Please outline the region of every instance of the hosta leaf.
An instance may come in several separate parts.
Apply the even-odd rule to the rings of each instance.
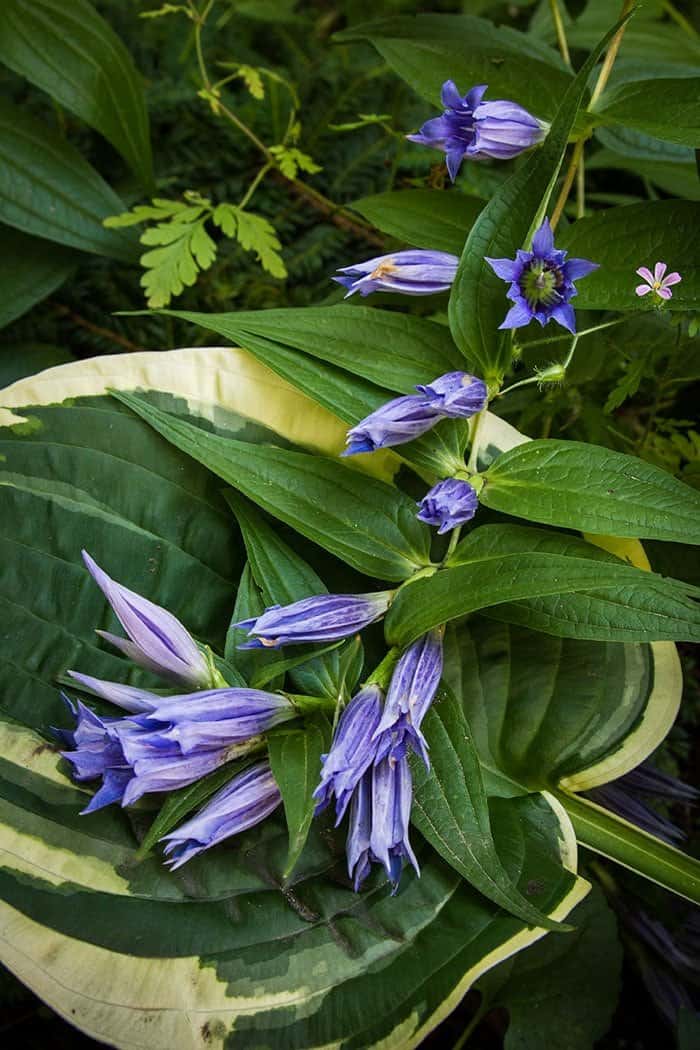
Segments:
[[[176,446],[201,462],[264,509],[361,572],[389,580],[404,579],[429,562],[429,530],[416,520],[414,503],[400,491],[379,481],[363,477],[331,460],[269,446],[260,446],[218,437],[155,408],[142,399],[129,394],[114,392],[116,396]]]
[[[532,925],[556,928],[538,910],[536,899],[528,901],[515,889],[497,853],[491,830],[487,800],[478,759],[461,704],[449,689],[444,689],[428,713],[422,727],[430,752],[430,772],[416,755],[411,763],[414,780],[414,799],[411,820],[442,857],[490,900]]]
[[[651,306],[634,294],[634,289],[641,282],[635,270],[643,264],[653,269],[656,261],[666,261],[669,271],[679,270],[683,280],[672,288],[673,298],[664,305],[673,310],[697,309],[700,302],[700,263],[697,258],[694,231],[700,219],[700,203],[680,200],[664,200],[610,209],[576,222],[562,232],[560,243],[574,256],[599,261],[601,268],[580,283],[580,293],[573,305],[585,309],[649,310]]]
[[[507,310],[506,287],[486,262],[486,258],[513,258],[542,219],[562,162],[568,141],[586,94],[588,79],[602,51],[612,34],[612,29],[592,51],[576,77],[567,88],[544,143],[489,201],[475,222],[467,239],[450,297],[449,314],[452,333],[458,348],[489,383],[500,379],[511,361],[511,336],[498,330]]]
[[[420,248],[438,250],[460,255],[468,232],[483,207],[483,202],[454,190],[450,192],[418,189],[391,191],[363,198],[352,202],[352,207],[381,230],[403,242]]]
[[[101,223],[105,217],[124,210],[123,202],[75,148],[51,128],[4,100],[0,104],[0,221],[29,234],[70,247],[128,262],[136,262],[139,247],[134,235],[121,230],[106,230]]]
[[[662,469],[637,458],[586,443],[544,439],[529,442],[503,454],[487,469],[480,498],[486,506],[504,513],[548,524],[579,529],[592,533],[625,537],[671,540],[700,544],[700,492],[684,484]]]
[[[607,618],[606,639],[619,641],[692,640],[700,638],[700,605],[687,596],[698,589],[651,574],[618,561],[603,560],[597,550],[584,543],[572,553],[566,539],[558,554],[540,546],[540,530],[524,530],[533,535],[527,549],[524,543],[513,544],[509,526],[482,526],[458,546],[449,567],[399,589],[385,620],[387,639],[394,644],[407,644],[434,626],[490,606],[556,596],[558,616],[537,625],[551,634],[593,640],[599,639],[601,619]]]
[[[71,0],[70,5],[58,0],[4,0],[0,14],[0,61],[46,92],[54,99],[104,135],[124,157],[144,185],[149,186],[152,181],[152,162],[146,103],[141,79],[124,44],[87,0]]]

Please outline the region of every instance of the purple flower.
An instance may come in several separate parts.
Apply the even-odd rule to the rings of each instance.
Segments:
[[[404,858],[408,859],[419,876],[420,870],[409,840],[409,828],[412,799],[412,778],[406,755],[400,758],[388,757],[381,760],[364,774],[353,795],[346,844],[348,872],[357,893],[370,872],[372,863],[382,864],[392,885],[392,896],[398,891]]]
[[[420,509],[417,515],[418,519],[429,525],[438,526],[438,533],[442,534],[459,526],[472,519],[478,507],[478,498],[475,490],[468,482],[455,478],[448,478],[434,485],[418,504]]]
[[[639,267],[635,272],[648,283],[639,285],[634,289],[637,296],[642,297],[653,291],[656,296],[664,300],[670,300],[672,296],[671,287],[682,280],[681,275],[675,271],[665,276],[667,268],[666,262],[656,262],[653,275],[646,266]]]
[[[79,782],[102,778],[102,785],[80,814],[87,814],[122,799],[125,788],[133,774],[112,728],[117,719],[102,719],[80,701],[75,705],[65,696],[64,698],[77,721],[74,731],[59,730],[58,735],[71,750],[62,751],[61,755],[72,765],[73,778]]]
[[[205,657],[194,640],[178,619],[166,610],[111,579],[94,561],[87,552],[83,551],[83,558],[88,569],[107,599],[130,640],[101,631],[96,632],[117,647],[136,663],[164,677],[190,687],[210,685],[210,674]]]
[[[175,743],[184,756],[208,749],[226,747],[256,738],[278,724],[295,717],[298,712],[286,696],[250,688],[226,687],[182,696],[158,698],[150,711],[134,718],[132,722],[148,732],[138,737],[140,744],[146,743],[148,747],[168,748]]]
[[[249,640],[238,648],[242,649],[255,648],[275,648],[289,643],[328,642],[345,638],[358,632],[385,614],[393,596],[392,591],[355,595],[339,595],[323,594],[303,599],[285,606],[274,605],[267,608],[263,614],[240,622],[233,626],[249,630]]]
[[[259,823],[272,813],[280,803],[281,796],[267,761],[260,761],[237,775],[222,789],[191,819],[161,839],[166,845],[164,850],[170,870],[175,870],[201,852]]]
[[[383,405],[350,429],[347,435],[347,447],[341,455],[347,456],[396,445],[410,441],[431,429],[443,416],[439,410],[431,405],[424,395],[407,395],[392,400]]]
[[[514,303],[499,328],[504,329],[523,327],[535,319],[543,326],[553,319],[574,334],[576,330],[575,313],[569,302],[578,293],[573,281],[583,277],[598,268],[598,264],[579,258],[566,259],[568,252],[554,248],[553,232],[546,217],[533,237],[531,252],[517,250],[515,260],[485,258],[498,277],[511,283],[506,296]]]
[[[139,713],[151,710],[162,698],[153,692],[121,683],[101,680],[69,669],[66,673],[88,691],[102,698],[131,713]]]
[[[453,418],[468,418],[478,413],[487,405],[488,393],[486,385],[482,380],[470,374],[457,371],[442,375],[429,384],[416,386],[416,389],[426,397],[430,406],[439,412],[443,416]]]
[[[432,250],[409,249],[378,257],[346,267],[340,268],[338,272],[346,276],[334,276],[333,280],[347,288],[345,299],[359,291],[363,297],[378,291],[396,292],[409,295],[427,295],[448,290],[452,285],[459,262],[458,257],[449,253]]]
[[[335,794],[337,823],[341,821],[354,790],[374,759],[377,751],[375,732],[382,714],[382,690],[376,685],[369,685],[354,696],[341,714],[329,753],[322,755],[322,766],[320,782],[314,793],[314,798],[318,799],[317,814],[326,808]]]
[[[672,776],[661,771],[648,762],[643,762],[639,766],[615,780],[585,792],[586,796],[596,803],[616,813],[624,819],[671,845],[679,845],[686,837],[685,833],[671,821],[646,804],[644,796],[666,802],[695,803],[700,796],[696,789]]]
[[[376,762],[388,755],[398,756],[404,754],[407,743],[420,755],[428,768],[427,744],[419,728],[433,700],[441,679],[443,664],[442,629],[434,629],[421,637],[403,652],[393,672],[380,722],[373,735],[378,745]]]
[[[450,178],[454,182],[464,157],[475,159],[486,157],[502,160],[510,159],[542,141],[548,127],[516,103],[505,100],[482,101],[488,85],[479,85],[472,88],[465,96],[461,96],[454,82],[449,80],[443,84],[441,97],[445,110],[443,114],[424,123],[419,133],[406,136],[411,141],[444,151]]]

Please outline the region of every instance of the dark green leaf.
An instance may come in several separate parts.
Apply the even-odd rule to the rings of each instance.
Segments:
[[[447,862],[490,900],[532,925],[555,929],[562,927],[542,915],[535,904],[525,899],[514,886],[497,853],[490,825],[489,810],[478,758],[467,722],[460,704],[449,689],[443,688],[422,726],[430,751],[431,769],[427,771],[421,759],[414,755],[411,762],[414,780],[414,797],[411,819],[421,833]]]
[[[443,81],[452,78],[463,93],[477,83],[489,84],[488,98],[513,98],[540,117],[550,119],[572,78],[556,50],[528,35],[506,27],[496,27],[489,20],[465,15],[420,14],[416,17],[394,17],[350,28],[336,35],[336,39],[343,41],[369,40],[391,66],[414,90],[437,106]],[[426,113],[426,119],[437,114]]]
[[[451,329],[456,343],[475,369],[490,383],[501,379],[510,362],[512,352],[510,334],[498,330],[507,312],[506,285],[493,272],[485,258],[513,258],[517,249],[522,248],[542,218],[563,159],[567,143],[586,95],[588,79],[602,51],[612,34],[612,29],[591,53],[573,82],[568,86],[544,143],[492,198],[473,225],[465,246],[450,298],[449,312]]]
[[[312,796],[319,782],[322,755],[330,747],[331,725],[323,712],[306,718],[302,727],[279,727],[268,735],[269,757],[273,774],[281,792],[289,834],[289,848],[283,875],[288,878],[300,857],[308,836],[316,805]]]
[[[0,303],[0,327],[7,325],[57,289],[67,278],[75,267],[79,258],[77,254],[69,249],[29,236],[9,227],[1,227],[0,232],[2,239],[2,253],[0,257],[0,288],[2,292]]]
[[[141,843],[137,852],[137,858],[143,858],[154,848],[160,839],[184,820],[188,815],[208,801],[219,789],[224,787],[233,777],[244,769],[253,760],[247,756],[222,766],[194,783],[169,793],[166,800]]]
[[[544,439],[525,443],[499,456],[486,472],[480,499],[486,506],[504,513],[543,523],[603,535],[700,543],[700,492],[684,484],[662,469],[631,456],[586,443]]]
[[[460,255],[468,232],[483,207],[483,202],[456,191],[418,190],[391,191],[363,198],[353,202],[351,206],[379,229],[403,242],[421,248],[438,250]]]
[[[490,971],[477,986],[484,996],[480,1008],[484,1012],[501,1007],[508,1012],[509,1022],[504,1042],[504,1050],[541,1050],[544,1045],[550,1050],[592,1050],[598,1039],[606,1033],[617,1003],[622,956],[615,917],[599,887],[594,886],[589,896],[572,913],[571,920],[574,930],[569,936],[543,939],[524,953]]]
[[[74,360],[70,352],[59,347],[40,343],[17,343],[5,344],[0,351],[0,389],[20,379],[37,373],[43,370]]]
[[[636,569],[619,561],[602,560],[591,546],[583,543],[574,553],[553,553],[547,547],[541,548],[541,530],[522,530],[533,533],[529,551],[519,539],[514,545],[511,526],[484,526],[474,531],[457,549],[449,567],[400,587],[385,621],[387,639],[393,644],[407,644],[433,627],[479,609],[536,598],[556,598],[553,614],[547,616],[547,606],[539,617],[538,628],[552,634],[596,641],[602,636],[601,627],[608,622],[604,637],[609,641],[700,640],[700,605],[686,596],[696,590],[687,585]]]
[[[102,225],[104,217],[125,211],[125,205],[75,148],[49,127],[6,101],[0,101],[0,221],[30,234],[71,247],[128,262],[137,262],[139,252],[137,237],[133,231],[105,229]]]
[[[658,77],[651,80],[636,80],[608,89],[601,97],[594,112],[596,117],[608,124],[623,124],[671,142],[696,148],[700,145],[700,114],[697,100],[700,95],[700,77]]]
[[[255,580],[248,561],[246,561],[239,584],[233,613],[226,637],[225,650],[225,658],[241,675],[246,683],[251,683],[256,672],[263,674],[270,669],[270,665],[277,662],[279,654],[271,651],[263,650],[244,650],[237,648],[247,640],[248,632],[243,628],[235,628],[235,624],[243,620],[259,616],[264,612],[265,606],[260,589]],[[280,688],[284,679],[274,676],[267,678],[267,685],[272,689]]]
[[[72,0],[68,5],[62,0],[3,0],[0,16],[0,61],[46,92],[54,99],[103,134],[123,156],[145,186],[152,184],[152,163],[147,111],[141,79],[126,48],[107,23],[86,0]]]
[[[262,446],[216,436],[157,409],[141,398],[122,392],[113,395],[126,404],[173,444],[202,463],[264,509],[361,572],[388,580],[403,580],[429,563],[430,532],[415,518],[415,503],[398,490],[375,479],[361,475],[333,460],[270,446]]]
[[[679,270],[683,280],[672,288],[673,298],[664,304],[665,308],[681,310],[697,309],[700,304],[700,259],[695,232],[700,220],[700,203],[691,201],[663,200],[614,208],[578,221],[561,233],[560,244],[573,255],[601,263],[599,269],[580,282],[579,294],[573,304],[578,309],[650,310],[650,304],[636,296],[634,288],[641,282],[635,270],[643,264],[653,269],[657,261],[665,261],[670,271]]]

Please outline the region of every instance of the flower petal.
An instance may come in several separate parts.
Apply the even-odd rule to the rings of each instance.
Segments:
[[[534,234],[532,242],[532,249],[535,254],[540,257],[544,257],[554,249],[554,241],[553,232],[550,225],[549,219],[545,218],[538,230]]]
[[[664,262],[656,262],[654,269],[654,277],[655,281],[661,281],[666,273],[667,268],[667,264]]]
[[[651,285],[645,284],[641,284],[635,287],[635,291],[636,295],[640,297],[647,295],[652,289]]]
[[[645,266],[640,266],[636,271],[637,274],[650,284],[650,288],[652,284],[653,286],[654,279],[653,275],[649,268]]]

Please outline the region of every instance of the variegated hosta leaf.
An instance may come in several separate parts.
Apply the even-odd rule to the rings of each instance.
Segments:
[[[288,885],[283,882],[288,837],[281,815],[170,875],[155,854],[139,864],[134,853],[150,817],[146,810],[108,810],[80,818],[86,794],[71,784],[47,727],[68,722],[54,681],[68,666],[136,683],[141,677],[94,640],[93,627],[114,627],[103,600],[80,566],[79,549],[83,545],[119,579],[172,609],[196,635],[222,649],[244,558],[242,544],[215,477],[171,446],[108,396],[107,387],[147,391],[156,404],[219,432],[250,441],[269,440],[335,454],[343,444],[344,425],[238,350],[208,349],[106,358],[62,366],[9,387],[2,395],[0,537],[4,570],[0,584],[5,662],[0,673],[0,789],[2,868],[2,960],[54,1008],[95,1037],[121,1048],[251,1047],[414,1046],[453,1008],[478,975],[542,935],[489,904],[415,836],[424,876],[405,875],[400,894],[392,899],[380,873],[355,896],[343,871],[342,841],[327,829],[315,828]],[[538,886],[537,905],[562,920],[588,889],[575,874],[576,846],[566,813],[548,793],[524,794],[505,751],[506,772],[486,769],[493,830],[504,865],[525,895]],[[618,767],[628,760],[629,743],[651,717],[656,687],[649,689],[653,654],[644,646],[618,646],[630,663],[621,670],[629,717],[618,715],[610,737]],[[574,778],[612,761],[604,740],[580,722],[573,724],[566,754],[540,760]],[[502,662],[502,625],[481,621],[480,683],[495,681]],[[382,455],[368,458],[368,467],[389,482],[398,460]],[[494,420],[485,429],[486,447],[505,447],[504,425]],[[484,713],[473,696],[468,709],[478,742],[484,735]],[[598,674],[611,666],[608,648],[599,645]],[[654,747],[649,733],[633,754]],[[464,674],[464,651],[453,664]]]

